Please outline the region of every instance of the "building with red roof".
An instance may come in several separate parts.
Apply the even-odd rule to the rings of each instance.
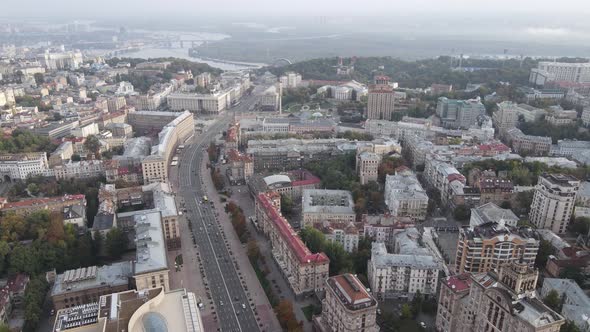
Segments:
[[[323,253],[312,253],[303,242],[289,223],[280,213],[280,195],[273,191],[266,193],[260,193],[256,198],[256,216],[259,227],[266,236],[271,240],[272,252],[273,257],[283,273],[295,295],[300,295],[305,293],[323,291],[325,286],[325,281],[328,276],[329,268],[329,258]]]
[[[81,194],[75,195],[68,195],[43,198],[36,198],[24,200],[16,202],[8,202],[0,205],[0,212],[4,214],[13,212],[18,215],[23,215],[25,216],[40,210],[48,210],[51,212],[61,212],[66,207],[77,205],[86,206],[86,200],[85,195]]]

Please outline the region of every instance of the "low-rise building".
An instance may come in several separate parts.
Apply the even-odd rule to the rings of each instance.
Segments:
[[[230,90],[225,90],[209,94],[200,94],[174,93],[170,94],[167,98],[168,105],[172,111],[182,111],[180,110],[195,112],[218,113],[230,107],[232,101],[231,97]]]
[[[590,298],[586,294],[574,280],[568,279],[545,278],[543,282],[543,286],[540,292],[540,296],[545,297],[552,291],[555,291],[559,294],[561,306],[560,312],[565,319],[574,323],[580,331],[590,331]]]
[[[313,223],[313,227],[321,231],[324,235],[326,240],[332,242],[338,243],[342,246],[344,250],[350,253],[354,252],[358,248],[359,236],[359,232],[357,228],[354,223],[328,222],[326,221],[324,222]]]
[[[0,154],[0,176],[2,181],[22,180],[26,180],[29,176],[42,175],[48,170],[48,162],[46,152],[40,152],[38,153],[3,154]]]
[[[324,222],[324,221],[340,223],[347,223],[354,222],[356,217],[354,210],[354,203],[350,191],[336,190],[307,189],[303,191],[302,202],[302,213],[303,227],[312,225],[317,222]]]
[[[469,227],[474,227],[489,223],[495,223],[502,224],[513,227],[516,227],[519,219],[510,209],[504,209],[499,207],[493,203],[487,203],[480,206],[471,209],[471,214]]]
[[[378,332],[379,328],[376,322],[377,310],[377,301],[367,291],[362,283],[354,276],[350,274],[344,274],[328,278],[326,282],[326,294],[325,298],[322,302],[322,312],[320,316],[315,316],[313,320],[315,329],[320,332],[333,332],[337,331],[350,332],[364,331],[367,332]]]
[[[284,173],[272,175],[264,177],[260,175],[253,175],[251,179],[248,181],[248,185],[251,195],[255,198],[260,193],[271,191],[275,191],[282,195],[286,195],[294,200],[300,200],[304,189],[318,189],[321,183],[320,179],[305,169],[301,169]]]
[[[51,212],[62,212],[67,207],[75,205],[86,206],[86,200],[85,195],[81,194],[76,195],[68,195],[52,197],[27,199],[21,201],[0,203],[0,210],[3,214],[12,213],[25,216],[41,210],[47,210]]]
[[[506,138],[509,143],[514,151],[519,154],[548,155],[551,149],[552,141],[551,137],[534,136],[530,135],[525,135],[520,129],[516,128],[511,128],[506,131]]]
[[[256,199],[256,220],[261,231],[270,239],[273,258],[280,268],[286,280],[296,296],[306,293],[313,292],[322,292],[325,287],[325,281],[328,277],[329,261],[328,257],[323,253],[312,253],[298,236],[288,222],[280,213],[280,194],[273,192],[259,194]]]
[[[57,180],[64,179],[86,179],[99,177],[104,176],[105,172],[103,164],[101,160],[86,160],[75,162],[71,161],[54,167],[53,168],[54,175]]]
[[[253,173],[253,161],[251,157],[245,154],[240,153],[237,149],[229,149],[227,152],[227,160],[229,164],[229,169],[227,170],[230,183],[245,183],[252,177]]]
[[[425,220],[427,211],[429,198],[419,182],[415,174],[407,168],[397,170],[394,175],[387,175],[384,192],[385,202],[391,215],[395,217],[409,217],[415,220]]]
[[[51,299],[55,310],[74,307],[81,305],[97,302],[102,295],[129,290],[131,284],[130,279],[132,276],[132,266],[131,262],[121,262],[98,267],[99,266],[93,266],[64,271],[64,273],[57,275],[54,283],[50,292]]]
[[[30,280],[29,276],[19,273],[5,280],[0,281],[0,323],[10,327],[9,323],[12,312],[16,309],[24,309],[25,299],[25,292]]]
[[[71,159],[74,152],[73,150],[73,146],[72,142],[68,141],[62,142],[50,156],[48,160],[48,166],[53,167],[59,165]]]

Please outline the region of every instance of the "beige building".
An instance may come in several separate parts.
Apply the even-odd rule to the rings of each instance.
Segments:
[[[375,153],[369,152],[357,152],[356,161],[356,170],[358,175],[360,179],[360,183],[364,185],[371,181],[377,182],[379,165],[381,161],[381,156]]]
[[[126,101],[125,97],[121,96],[115,96],[108,98],[107,103],[108,111],[112,113],[117,111],[126,106]]]
[[[395,93],[391,87],[387,86],[374,85],[369,88],[367,110],[367,119],[384,120],[392,120],[392,117],[395,110]]]
[[[53,171],[56,179],[84,179],[93,178],[101,176],[105,174],[104,166],[103,165],[102,160],[86,160],[84,161],[72,162],[72,161],[53,167]]]
[[[512,102],[506,101],[498,104],[498,110],[493,113],[493,121],[496,126],[500,131],[515,127],[518,121],[518,115],[519,117],[518,109],[518,105]]]
[[[49,167],[51,167],[62,164],[64,162],[70,160],[74,152],[72,142],[66,141],[59,145],[55,151],[51,154],[48,160]]]
[[[133,290],[117,292],[101,296],[99,300],[89,304],[64,309],[57,312],[52,332],[122,332],[144,332],[148,331],[159,332],[171,331],[178,332],[205,332],[201,318],[199,304],[194,293],[181,289],[169,291],[162,288],[155,288],[149,290],[139,291]]]
[[[280,195],[274,191],[267,193],[262,193],[257,196],[255,209],[256,213],[256,219],[260,230],[270,239],[272,250],[272,255],[275,261],[280,268],[285,278],[296,296],[306,293],[320,292],[324,290],[325,285],[325,281],[328,276],[329,264],[329,258],[323,253],[313,253],[309,250],[290,225],[288,221],[280,214]]]
[[[39,153],[2,154],[0,156],[0,173],[1,181],[24,180],[33,175],[41,175],[48,170],[48,162],[46,152],[41,152]]]
[[[530,221],[538,228],[549,229],[555,233],[560,234],[565,232],[575,205],[576,196],[580,186],[580,181],[576,178],[570,175],[558,174],[545,174],[539,176],[538,182],[536,186],[529,216]]]
[[[460,230],[455,263],[455,273],[460,274],[465,272],[476,273],[487,272],[498,268],[502,265],[514,261],[521,261],[533,267],[540,243],[540,239],[534,231],[524,227],[520,228],[512,227],[496,223],[487,223],[476,227],[466,228]]]
[[[354,203],[350,191],[338,190],[312,189],[305,189],[302,195],[302,216],[303,222],[302,227],[311,226],[315,223],[324,221],[340,223],[347,223],[354,222],[356,218],[354,210]]]
[[[182,113],[176,113],[177,117],[173,120],[164,126],[158,135],[158,144],[153,146],[151,154],[142,160],[142,173],[145,184],[156,182],[168,182],[168,165],[172,157],[177,146],[194,134],[194,122],[193,115],[186,111]]]
[[[449,277],[441,283],[441,290],[436,321],[436,330],[443,332],[460,332],[483,331],[512,332],[557,332],[565,322],[563,317],[546,306],[541,300],[536,297],[535,289],[539,272],[534,270],[526,264],[512,262],[507,265],[502,265],[498,270],[469,276],[465,274]]]
[[[294,88],[298,87],[301,83],[302,77],[300,74],[293,72],[286,72],[284,75],[279,78],[280,82],[283,87],[288,89],[290,88]]]
[[[379,328],[376,322],[377,306],[377,301],[367,291],[362,283],[353,274],[343,274],[328,278],[326,282],[326,294],[325,298],[322,302],[322,312],[320,316],[315,316],[313,320],[315,329],[320,332],[378,332]]]

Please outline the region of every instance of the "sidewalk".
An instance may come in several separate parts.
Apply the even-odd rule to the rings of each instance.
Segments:
[[[248,222],[247,226],[250,233],[257,242],[261,255],[264,257],[265,265],[269,272],[266,276],[272,286],[273,291],[279,300],[286,299],[292,302],[295,315],[297,320],[303,322],[304,331],[312,331],[312,326],[311,322],[307,321],[306,317],[301,309],[309,304],[320,305],[318,301],[313,297],[300,300],[295,299],[294,294],[275,262],[272,256],[272,251],[269,240],[263,234],[258,232],[251,223]],[[248,190],[247,186],[232,186],[231,189],[233,193],[229,200],[233,201],[241,207],[246,217],[251,216],[255,214],[254,207],[254,202]]]

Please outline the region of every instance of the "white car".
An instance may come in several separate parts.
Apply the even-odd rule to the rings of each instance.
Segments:
[[[243,302],[242,304],[242,308],[245,309],[246,307],[246,306]]]

